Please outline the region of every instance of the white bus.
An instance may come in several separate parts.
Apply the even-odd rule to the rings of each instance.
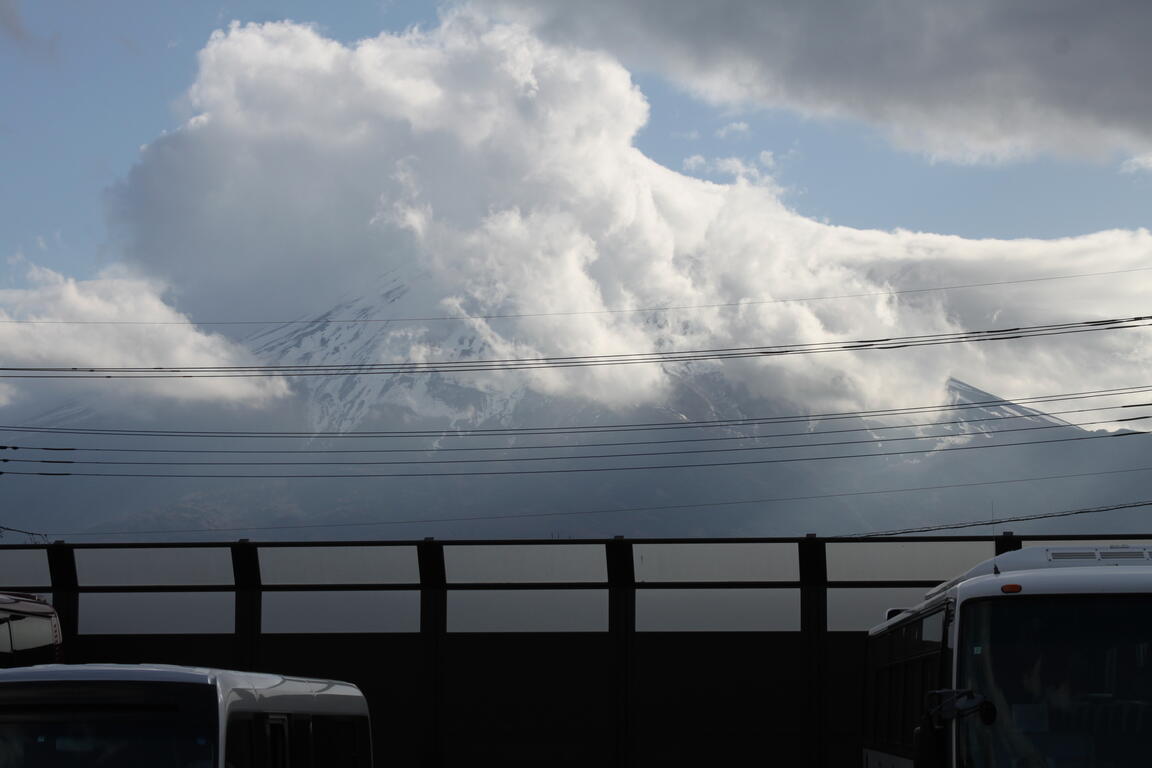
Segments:
[[[61,637],[59,618],[51,605],[30,595],[16,594],[0,594],[0,668],[49,663],[59,660]]]
[[[0,768],[94,766],[107,768],[324,768],[331,766],[370,768],[372,759],[368,706],[357,686],[342,682],[233,671],[161,665],[44,665],[0,671]]]
[[[1149,765],[1152,752],[1152,546],[1035,547],[1003,554],[928,592],[922,602],[912,609],[889,611],[889,618],[869,632],[863,761],[866,768],[1122,768]]]

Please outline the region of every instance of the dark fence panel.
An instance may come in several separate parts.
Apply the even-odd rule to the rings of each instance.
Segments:
[[[589,766],[612,765],[615,745],[615,717],[610,705],[615,691],[610,637],[606,634],[485,634],[449,635],[445,642],[444,748],[447,765],[508,765]]]
[[[808,648],[799,633],[684,633],[638,633],[636,641],[635,717],[636,765],[745,765],[750,755],[762,755],[764,764],[797,766],[812,765],[817,724],[809,717],[813,699],[804,661]]]

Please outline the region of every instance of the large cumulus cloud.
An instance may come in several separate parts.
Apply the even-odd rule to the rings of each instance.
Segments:
[[[173,302],[194,320],[314,316],[365,290],[383,275],[400,276],[406,293],[392,315],[598,313],[389,327],[373,341],[375,359],[443,359],[466,349],[481,357],[531,357],[826,341],[1107,317],[1141,312],[1149,283],[1145,272],[1117,278],[845,300],[767,303],[762,300],[826,296],[1146,266],[1152,239],[1147,232],[1107,232],[1059,241],[975,241],[935,234],[852,230],[806,219],[784,207],[769,179],[735,162],[733,183],[715,184],[684,176],[650,161],[631,142],[647,117],[647,104],[622,64],[610,54],[544,42],[526,27],[466,11],[451,14],[435,30],[388,34],[345,46],[306,26],[289,23],[235,26],[214,35],[200,54],[200,73],[189,95],[194,114],[182,128],[155,141],[111,198],[118,245],[130,263],[174,286]],[[1133,331],[1091,338],[805,358],[687,369],[605,368],[467,380],[492,392],[526,385],[545,393],[589,398],[616,407],[656,402],[676,377],[719,371],[753,394],[814,408],[933,401],[949,374],[976,380],[985,387],[1011,395],[1129,384],[1149,374],[1147,336]],[[742,307],[626,313],[608,310],[743,302]]]
[[[809,115],[857,118],[876,124],[904,146],[956,160],[993,160],[1051,151],[1106,158],[1115,152],[1138,156],[1152,153],[1152,95],[1144,83],[1152,62],[1147,33],[1152,26],[1152,6],[1137,0],[1106,0],[1089,4],[1075,0],[972,1],[920,0],[793,2],[786,0],[723,0],[706,4],[687,0],[593,0],[576,4],[557,0],[491,0],[488,5],[531,22],[546,35],[612,50],[630,63],[664,71],[696,92],[716,102],[793,109]]]

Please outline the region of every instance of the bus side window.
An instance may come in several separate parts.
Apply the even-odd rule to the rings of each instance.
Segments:
[[[11,634],[9,626],[12,616],[8,614],[0,612],[0,654],[11,654],[13,649],[12,644]]]
[[[252,718],[233,715],[227,723],[226,737],[225,768],[254,768],[253,731],[254,722]]]
[[[370,746],[370,736],[366,718],[341,717],[315,715],[312,722],[313,742],[313,764],[318,766],[323,765],[337,765],[349,768],[366,768],[371,765]]]
[[[289,768],[288,741],[288,724],[287,717],[283,715],[269,715],[267,722],[268,752],[268,768]]]
[[[290,715],[289,720],[289,735],[290,761],[292,768],[322,768],[323,764],[317,763],[312,758],[312,729],[311,716],[304,714],[302,715]]]
[[[53,632],[52,620],[44,616],[34,616],[12,615],[9,624],[13,648],[17,655],[17,663],[24,665],[54,662],[56,657],[55,638]]]
[[[926,691],[946,687],[948,680],[946,647],[945,643],[946,615],[943,609],[903,622],[870,639],[868,655],[868,726],[866,735],[869,744],[884,749],[911,750],[913,732],[924,713]]]

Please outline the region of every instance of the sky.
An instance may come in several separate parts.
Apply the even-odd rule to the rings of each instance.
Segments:
[[[0,359],[6,367],[149,367],[546,358],[859,340],[1146,315],[1151,271],[1152,101],[1141,76],[1152,60],[1145,42],[1152,11],[1138,2],[981,2],[793,3],[729,0],[704,7],[686,0],[566,3],[549,0],[475,0],[458,3],[31,3],[0,0],[0,96],[0,254]],[[955,378],[1004,398],[1143,385],[1152,366],[1149,331],[1138,329],[1025,342],[734,361],[317,381],[284,377],[117,380],[117,384],[0,380],[0,411],[10,423],[182,426],[211,423],[333,430],[428,424],[464,426],[622,422],[645,414],[816,413],[944,402]],[[375,325],[325,325],[301,331],[274,321],[359,318]],[[155,518],[167,512],[152,498],[140,507]]]

